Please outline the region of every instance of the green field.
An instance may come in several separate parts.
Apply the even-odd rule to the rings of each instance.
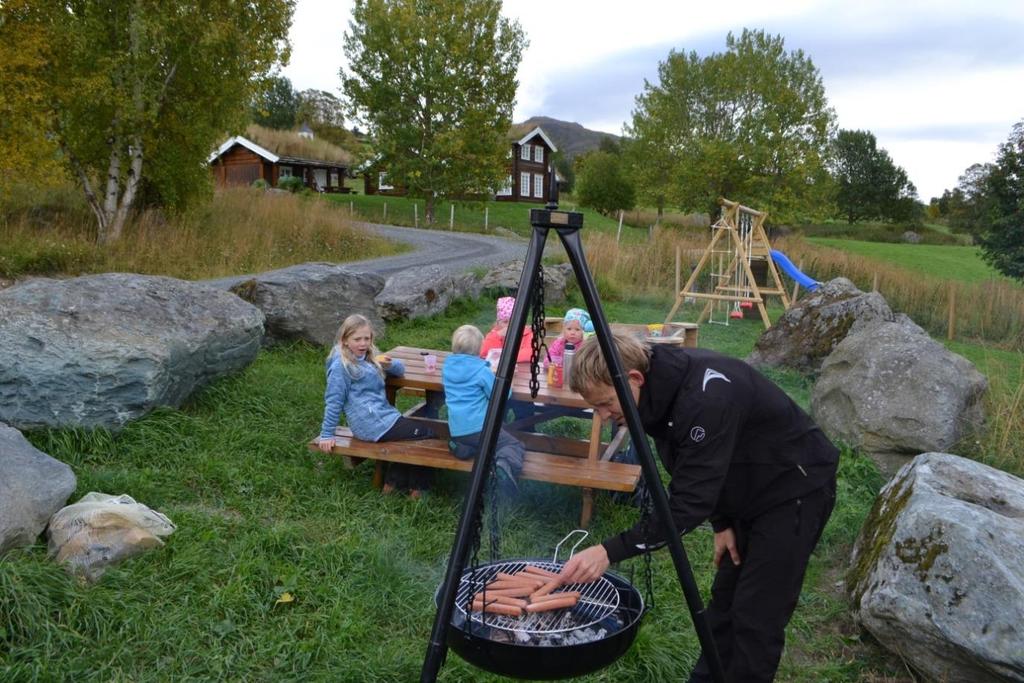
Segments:
[[[979,249],[975,247],[917,244],[902,244],[860,241],[846,239],[810,237],[810,243],[835,248],[868,258],[894,264],[911,271],[936,276],[941,278],[973,283],[991,280],[1007,279],[983,260]]]
[[[418,503],[401,496],[382,496],[371,487],[372,466],[347,471],[337,459],[306,451],[305,442],[317,431],[322,409],[324,350],[299,345],[262,352],[252,367],[212,385],[179,410],[163,409],[132,423],[119,434],[49,429],[28,435],[37,446],[71,465],[79,477],[74,499],[91,490],[128,494],[168,515],[179,527],[164,547],[114,567],[96,586],[81,585],[47,558],[44,544],[8,553],[0,565],[0,681],[162,681],[173,680],[387,682],[417,680],[433,616],[432,595],[443,573],[467,481],[465,474],[440,473],[428,499]],[[844,576],[850,546],[882,480],[866,458],[845,454],[841,466],[838,505],[812,563],[789,634],[778,681],[900,680],[901,664],[859,637],[837,582]],[[681,680],[698,655],[698,645],[667,553],[655,553],[653,583],[656,607],[647,616],[634,647],[612,667],[581,680],[647,682]],[[518,500],[500,508],[501,556],[547,556],[555,543],[577,523],[580,498],[576,489],[525,481]],[[413,344],[445,347],[452,329],[467,320],[486,327],[493,315],[492,301],[455,305],[445,317],[392,325],[381,345]],[[704,326],[701,342],[743,356],[761,331],[758,322],[742,321],[729,327]],[[637,511],[599,493],[592,533],[598,539],[632,523]],[[699,585],[706,596],[712,577],[710,531],[701,528],[685,539]],[[663,301],[608,305],[608,317],[625,322],[651,322],[665,314]],[[498,681],[450,654],[439,680],[447,682]],[[794,373],[776,373],[772,377],[805,404],[809,382]],[[619,569],[640,579],[643,564],[634,560]],[[277,603],[286,591],[295,601]]]
[[[451,209],[454,204],[454,229],[458,231],[481,232],[493,232],[496,227],[504,228],[522,236],[530,235],[529,210],[536,208],[543,208],[543,204],[522,202],[454,202],[440,201],[436,204],[434,229],[447,230],[451,219]],[[355,194],[351,195],[324,195],[327,199],[338,203],[343,209],[347,207],[355,218],[369,222],[393,225],[427,227],[424,223],[424,200],[392,196]],[[559,208],[583,212],[585,229],[613,233],[617,231],[617,221],[589,209],[580,208],[570,200],[561,204]],[[639,241],[647,239],[647,230],[640,230],[623,225],[622,236],[623,241]],[[487,210],[487,230],[485,230],[485,206]]]

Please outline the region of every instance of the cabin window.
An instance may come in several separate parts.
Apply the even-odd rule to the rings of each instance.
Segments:
[[[511,174],[507,176],[507,177],[504,185],[498,190],[497,195],[500,196],[512,196],[512,185],[513,179]]]
[[[530,197],[530,173],[520,173],[520,191],[519,193],[521,197]]]
[[[287,178],[292,176],[292,166],[279,166],[279,178]]]
[[[533,157],[534,161],[539,163],[543,163],[544,157],[544,148],[540,145],[534,145]]]
[[[527,144],[521,145],[521,159],[524,160],[529,161],[531,157],[531,145]]]
[[[378,175],[378,188],[383,191],[395,189],[391,184],[388,184],[387,177],[387,173],[382,171]]]
[[[330,187],[340,187],[339,180],[339,175],[337,171],[330,171]]]
[[[534,174],[534,196],[537,198],[543,198],[544,174]]]

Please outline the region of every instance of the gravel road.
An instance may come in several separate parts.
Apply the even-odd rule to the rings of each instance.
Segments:
[[[458,274],[474,267],[483,266],[490,267],[525,258],[527,241],[481,234],[419,229],[358,222],[358,225],[386,238],[411,245],[414,250],[399,255],[344,263],[344,266],[357,270],[379,273],[385,277],[410,267],[430,265],[437,265]]]

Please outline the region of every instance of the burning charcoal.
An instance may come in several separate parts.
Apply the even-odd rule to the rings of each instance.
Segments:
[[[514,631],[515,639],[518,644],[525,645],[529,645],[533,639],[531,635],[527,632],[523,631]]]

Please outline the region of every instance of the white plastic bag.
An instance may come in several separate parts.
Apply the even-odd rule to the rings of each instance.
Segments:
[[[99,579],[108,567],[148,549],[163,546],[160,538],[170,535],[177,527],[164,515],[155,511],[124,494],[117,496],[90,491],[77,502],[61,509],[51,517],[48,529],[50,556],[67,566],[70,571],[91,581]]]

